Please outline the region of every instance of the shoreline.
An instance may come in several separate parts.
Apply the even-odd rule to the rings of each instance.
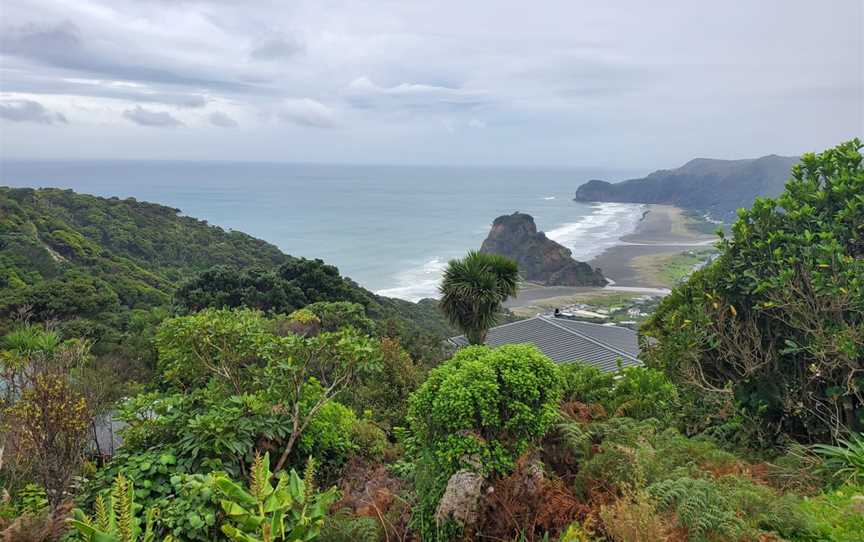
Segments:
[[[606,297],[628,295],[633,297],[666,295],[674,284],[672,269],[687,272],[686,266],[689,261],[706,255],[719,237],[699,232],[695,226],[695,220],[687,216],[682,209],[669,205],[646,204],[646,208],[634,232],[621,237],[618,243],[587,262],[594,268],[599,268],[611,284],[605,287],[576,287],[528,285],[520,290],[519,294],[505,303],[505,307],[525,313],[531,311],[544,312],[556,307]]]

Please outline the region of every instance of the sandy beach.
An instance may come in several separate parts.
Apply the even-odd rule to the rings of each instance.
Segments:
[[[704,234],[696,229],[694,221],[678,208],[666,205],[647,205],[645,215],[633,233],[623,237],[620,244],[607,250],[589,262],[591,266],[601,269],[604,275],[613,282],[613,287],[601,288],[545,287],[534,285],[526,285],[515,298],[511,298],[505,305],[514,310],[521,309],[526,312],[547,310],[552,307],[610,296],[619,296],[628,291],[632,295],[640,295],[639,289],[645,289],[644,293],[660,293],[674,285],[673,274],[669,272],[671,267],[687,261],[684,253],[705,253],[718,239],[715,235]]]

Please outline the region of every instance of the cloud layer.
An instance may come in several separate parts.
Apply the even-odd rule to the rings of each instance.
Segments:
[[[63,157],[71,142],[82,157],[187,158],[393,162],[507,163],[672,167],[694,156],[738,157],[815,150],[864,133],[864,48],[861,0],[835,0],[830,9],[814,10],[809,0],[737,0],[713,4],[678,0],[650,4],[637,0],[601,4],[587,0],[544,0],[531,4],[514,0],[362,2],[339,0],[255,1],[5,0],[0,33],[0,134],[3,156]]]

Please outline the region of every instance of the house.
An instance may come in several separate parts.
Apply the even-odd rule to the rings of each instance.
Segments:
[[[488,330],[486,344],[493,347],[507,344],[528,343],[534,344],[544,354],[557,363],[564,363],[577,361],[593,365],[604,371],[615,371],[620,366],[624,367],[641,365],[636,331],[622,327],[583,322],[563,318],[541,315],[532,318],[502,325]],[[454,346],[461,347],[469,344],[464,335],[447,339]]]

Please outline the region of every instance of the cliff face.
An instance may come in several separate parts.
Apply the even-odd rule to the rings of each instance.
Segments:
[[[757,196],[775,196],[782,191],[789,176],[792,166],[798,162],[799,158],[771,155],[756,159],[733,160],[695,159],[677,169],[657,171],[641,179],[633,179],[614,184],[599,180],[592,180],[577,188],[575,200],[589,202],[595,201],[610,202],[669,204],[681,207],[705,211],[723,219],[732,217],[738,207],[750,207]]]
[[[543,232],[538,232],[532,216],[521,213],[496,217],[489,234],[481,248],[481,252],[499,254],[511,258],[517,262],[523,279],[549,286],[604,286],[606,282],[599,270],[594,270],[586,263],[574,260],[569,249],[546,237]]]

